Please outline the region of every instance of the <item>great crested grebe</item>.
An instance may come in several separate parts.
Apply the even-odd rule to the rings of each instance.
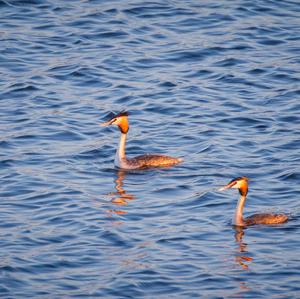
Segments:
[[[232,188],[238,189],[241,196],[238,202],[236,209],[234,220],[234,224],[238,226],[248,226],[258,224],[280,224],[285,222],[288,220],[288,216],[284,214],[255,214],[251,216],[244,219],[243,216],[243,210],[247,195],[248,191],[248,177],[238,177],[229,182],[227,185],[219,189],[220,192],[227,189]]]
[[[129,129],[128,116],[128,112],[120,112],[119,114],[115,115],[108,121],[100,125],[105,126],[114,125],[118,126],[121,133],[121,135],[118,149],[116,153],[115,160],[115,165],[120,168],[125,169],[137,169],[155,167],[166,167],[174,165],[179,163],[184,160],[181,158],[170,157],[165,155],[153,154],[148,154],[142,155],[132,158],[127,158],[125,152],[126,141],[127,135]]]

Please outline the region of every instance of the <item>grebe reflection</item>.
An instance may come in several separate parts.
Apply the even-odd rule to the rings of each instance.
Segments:
[[[132,194],[126,193],[126,191],[123,187],[124,184],[123,179],[124,181],[126,175],[126,171],[121,169],[117,171],[117,176],[115,180],[115,185],[116,191],[108,194],[111,198],[111,202],[116,205],[121,206],[127,205],[129,201],[136,199],[136,197]],[[126,214],[126,212],[121,210],[110,210],[109,212],[121,215],[122,214]]]
[[[244,230],[245,229],[241,226],[234,226],[233,228],[235,231],[235,239],[238,245],[238,252],[235,256],[235,260],[244,270],[248,270],[248,266],[247,262],[251,262],[253,259],[252,257],[248,256],[249,254],[247,250],[247,244],[243,242]]]

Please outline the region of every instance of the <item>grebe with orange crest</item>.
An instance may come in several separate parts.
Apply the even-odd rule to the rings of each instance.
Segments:
[[[241,226],[247,226],[259,224],[269,225],[276,224],[280,224],[285,222],[288,220],[288,216],[284,214],[270,214],[266,213],[260,214],[255,214],[247,218],[243,218],[243,209],[245,204],[246,198],[248,191],[248,177],[238,177],[229,182],[227,185],[218,190],[221,191],[231,188],[238,189],[240,194],[240,198],[237,205],[234,218],[234,225]]]
[[[110,120],[100,125],[104,126],[117,125],[121,133],[120,141],[119,142],[119,146],[116,152],[115,161],[116,166],[122,169],[139,169],[155,167],[166,167],[170,166],[175,165],[183,161],[183,159],[181,158],[172,157],[164,155],[156,154],[146,154],[142,155],[132,158],[127,158],[125,150],[126,144],[127,134],[129,130],[129,126],[128,117],[129,113],[124,111],[112,116]]]

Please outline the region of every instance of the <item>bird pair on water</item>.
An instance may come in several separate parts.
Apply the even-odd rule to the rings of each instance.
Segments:
[[[153,167],[166,167],[178,164],[184,160],[181,158],[177,158],[164,155],[154,154],[141,155],[133,158],[126,158],[125,148],[127,135],[129,129],[128,116],[128,112],[123,112],[112,116],[110,120],[102,124],[102,126],[117,125],[121,133],[121,136],[118,149],[115,158],[115,165],[120,168],[130,170],[137,169],[141,169]],[[234,224],[238,226],[247,226],[257,224],[278,224],[286,222],[288,220],[288,216],[284,214],[255,214],[247,218],[243,218],[243,210],[248,190],[248,179],[245,177],[239,177],[234,179],[225,186],[218,190],[221,191],[231,188],[238,189],[241,195],[237,205],[234,221]]]

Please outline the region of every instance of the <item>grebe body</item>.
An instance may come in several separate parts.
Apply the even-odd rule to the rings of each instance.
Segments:
[[[132,158],[127,158],[125,151],[127,135],[128,131],[129,131],[128,114],[127,112],[122,112],[116,115],[115,115],[108,121],[102,124],[102,126],[117,125],[121,133],[118,149],[117,149],[114,162],[117,167],[124,169],[139,169],[157,167],[166,167],[174,165],[179,163],[184,160],[181,158],[170,157],[165,155],[153,154],[148,154],[142,155]]]
[[[225,186],[219,189],[220,192],[227,189],[232,188],[238,189],[240,194],[240,198],[237,205],[233,222],[238,226],[247,226],[259,224],[269,225],[276,224],[280,224],[285,222],[288,220],[288,216],[284,214],[269,214],[265,213],[259,214],[255,214],[247,218],[243,218],[243,209],[245,204],[246,198],[248,191],[248,181],[247,177],[239,177],[234,179]]]

